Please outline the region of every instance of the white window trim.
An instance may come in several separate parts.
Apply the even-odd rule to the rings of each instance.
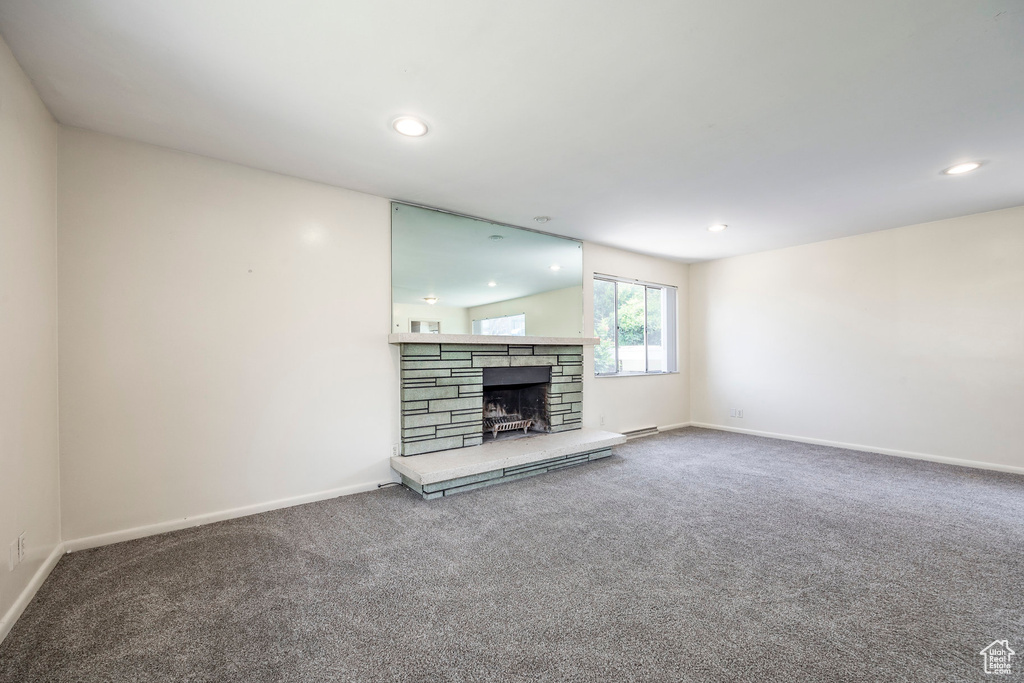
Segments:
[[[666,290],[672,290],[672,306],[666,307],[666,319],[663,323],[663,332],[671,327],[672,333],[669,348],[666,353],[670,365],[677,369],[661,371],[598,373],[595,362],[594,373],[594,378],[655,376],[679,374],[678,345],[678,286],[671,285],[617,276],[594,272],[591,280],[603,280],[617,283],[634,284]],[[617,324],[618,316],[618,291],[616,287],[616,294],[614,302],[615,318],[615,346],[616,368],[618,364]],[[646,340],[647,328],[645,319],[645,354],[647,346]],[[646,315],[646,299],[645,301],[645,317]]]
[[[525,325],[526,312],[521,312],[519,313],[514,313],[471,320],[471,327],[473,330],[473,334],[484,334],[476,332],[477,323],[481,323],[488,321],[523,316],[524,330],[523,335],[512,335],[515,336],[526,336]]]

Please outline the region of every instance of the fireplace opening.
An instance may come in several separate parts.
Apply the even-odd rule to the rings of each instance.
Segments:
[[[550,433],[549,402],[549,393],[551,370],[549,366],[514,368],[485,368],[483,375],[483,442],[527,437],[532,433]]]

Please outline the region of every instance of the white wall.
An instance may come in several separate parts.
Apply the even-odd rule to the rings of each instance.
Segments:
[[[589,336],[593,334],[593,277],[595,273],[643,280],[659,284],[671,285],[678,288],[678,313],[677,334],[680,372],[661,375],[595,377],[593,347],[586,347],[584,374],[584,425],[620,432],[654,426],[665,428],[686,424],[690,418],[690,403],[688,357],[688,278],[689,266],[672,261],[627,252],[586,242],[584,246],[584,333]]]
[[[469,308],[468,315],[469,321],[525,313],[526,327],[526,335],[533,336],[570,337],[581,336],[582,314],[582,289],[576,286]]]
[[[386,343],[390,305],[389,203],[384,199],[74,129],[60,129],[58,201],[61,374],[61,462],[64,539],[75,539],[325,492],[351,491],[390,479],[390,444],[398,440],[397,353]]]
[[[695,265],[691,267],[691,347],[693,421],[880,449],[1024,468],[1024,247],[1024,211],[1022,207]],[[729,419],[729,408],[743,408],[743,419]]]
[[[23,606],[18,597],[29,598],[31,581],[60,542],[58,439],[55,221],[54,212],[57,126],[5,44],[0,39],[0,640]],[[8,570],[8,546],[22,532],[26,534],[27,558],[12,571]]]

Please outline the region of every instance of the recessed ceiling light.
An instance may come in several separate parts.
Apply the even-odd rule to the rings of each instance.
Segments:
[[[546,223],[550,221],[552,219],[548,216],[536,216],[535,218],[534,216],[534,221],[540,223]]]
[[[505,238],[501,235],[496,234],[489,236],[489,240],[495,241],[499,241],[504,239]]]
[[[493,287],[497,286],[497,283],[495,281],[491,281],[487,283],[488,287]]]
[[[423,299],[427,304],[431,305],[435,304],[438,300],[438,298],[434,297],[426,297]]]
[[[556,264],[554,264],[549,267],[551,271],[556,271],[560,270],[560,265]]]
[[[949,175],[957,175],[967,173],[976,170],[981,166],[981,162],[966,162],[955,165],[944,170],[943,173]]]
[[[392,123],[393,128],[399,133],[411,137],[419,137],[425,135],[428,131],[427,125],[421,120],[417,118],[409,116],[403,116],[395,119]]]
[[[716,224],[708,227],[708,230],[712,232],[720,232],[725,230],[728,226],[724,224]]]

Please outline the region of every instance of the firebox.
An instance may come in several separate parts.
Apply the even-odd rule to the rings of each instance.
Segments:
[[[551,431],[550,420],[550,404],[551,366],[530,366],[526,367],[496,367],[483,369],[483,441],[528,436],[530,432],[546,433]]]

